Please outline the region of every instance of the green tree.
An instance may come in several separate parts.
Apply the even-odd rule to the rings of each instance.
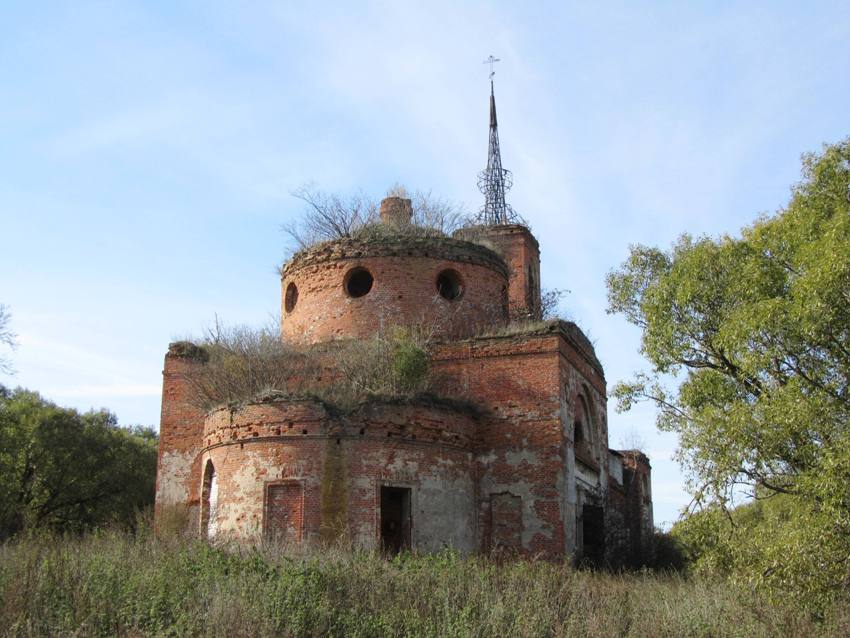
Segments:
[[[740,237],[694,238],[684,234],[669,251],[635,245],[626,261],[608,276],[609,312],[618,313],[642,329],[642,351],[653,369],[615,387],[621,409],[628,409],[635,400],[650,400],[658,407],[658,428],[679,434],[679,460],[687,471],[697,506],[706,506],[706,513],[692,522],[690,540],[718,538],[737,532],[749,554],[708,552],[695,556],[773,588],[810,592],[812,600],[825,601],[847,592],[850,585],[850,449],[850,217],[850,139],[803,158],[803,179],[794,187],[788,207],[745,228]],[[758,535],[743,533],[754,525],[740,525],[724,510],[732,497],[743,490],[759,499],[783,495],[784,525],[762,526]]]
[[[92,411],[84,414],[52,404],[35,393],[20,389],[12,391],[0,387],[0,539],[29,528],[46,527],[66,531],[76,531],[107,523],[132,524],[138,511],[153,503],[157,457],[157,434],[149,428],[138,427],[130,429],[117,427],[115,416],[105,411]]]

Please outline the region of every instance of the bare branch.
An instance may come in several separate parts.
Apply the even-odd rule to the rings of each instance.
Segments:
[[[0,346],[7,346],[11,351],[17,347],[16,334],[10,329],[11,314],[6,305],[0,304]],[[14,374],[14,369],[8,356],[0,355],[0,373],[10,375]]]

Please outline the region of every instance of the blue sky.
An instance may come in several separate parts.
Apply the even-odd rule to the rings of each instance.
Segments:
[[[0,11],[0,302],[10,306],[20,345],[12,355],[17,374],[0,382],[29,387],[66,406],[110,408],[123,423],[158,424],[162,358],[170,339],[202,331],[216,315],[229,322],[261,323],[278,312],[279,283],[275,270],[287,252],[279,225],[302,211],[291,190],[309,181],[326,190],[382,196],[396,181],[477,208],[481,202],[475,178],[486,162],[488,69],[482,62],[491,53],[498,57],[496,84],[503,162],[515,175],[509,201],[531,224],[541,243],[543,285],[570,289],[563,310],[590,333],[611,385],[641,367],[638,332],[619,317],[605,315],[604,274],[625,259],[630,242],[667,246],[680,234],[733,234],[759,214],[781,208],[799,174],[799,155],[850,134],[850,4],[845,2],[473,3],[93,2],[41,3],[5,2]],[[651,408],[619,414],[608,406],[612,448],[638,436],[652,457],[656,521],[670,522],[688,501],[673,454],[675,438],[656,433]]]

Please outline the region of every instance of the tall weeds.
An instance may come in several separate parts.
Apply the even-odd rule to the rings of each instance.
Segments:
[[[285,343],[280,339],[276,325],[253,328],[246,326],[227,327],[217,322],[199,343],[177,342],[170,347],[187,352],[204,362],[186,377],[192,391],[190,395],[193,403],[202,410],[259,398],[315,396],[342,409],[348,409],[371,397],[409,397],[430,391],[429,361],[427,351],[429,336],[417,329],[394,327],[378,331],[371,338],[334,341],[330,343],[300,348]]]
[[[75,635],[88,636],[584,636],[845,636],[850,623],[847,606],[817,625],[789,601],[785,604],[769,603],[750,592],[738,590],[724,582],[648,573],[618,575],[578,571],[566,565],[531,561],[497,563],[481,558],[463,558],[452,552],[427,556],[402,555],[390,561],[374,554],[334,548],[288,551],[284,548],[212,547],[200,541],[155,538],[147,532],[134,536],[118,532],[104,532],[80,538],[30,537],[0,545],[0,633],[9,636]]]

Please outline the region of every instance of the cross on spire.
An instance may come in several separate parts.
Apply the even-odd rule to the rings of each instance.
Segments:
[[[489,77],[492,83],[493,78],[495,74],[494,68],[494,64],[501,61],[497,58],[492,55],[490,55],[487,60],[482,63],[490,65],[490,72]]]

